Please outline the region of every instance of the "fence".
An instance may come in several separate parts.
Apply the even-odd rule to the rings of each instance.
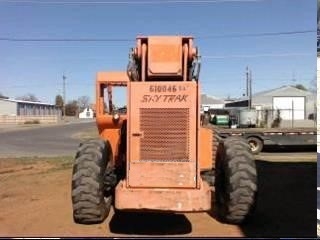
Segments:
[[[290,128],[314,127],[316,127],[317,122],[316,119],[317,115],[315,110],[313,113],[307,113],[307,117],[304,110],[290,109],[265,109],[263,110],[256,110],[256,123],[258,127],[264,127],[271,128],[275,127]]]
[[[25,116],[16,116],[0,115],[0,124],[17,124],[36,123],[56,123],[60,120],[60,116],[58,115],[45,115],[41,116],[37,115]]]

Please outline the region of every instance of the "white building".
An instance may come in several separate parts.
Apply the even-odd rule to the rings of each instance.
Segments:
[[[270,110],[274,111],[278,110],[280,111],[281,119],[286,120],[303,120],[312,119],[316,111],[316,98],[315,94],[309,91],[302,90],[297,88],[293,86],[282,86],[282,87],[269,90],[257,93],[252,96],[252,108],[259,110]],[[232,107],[247,108],[248,104],[248,100],[245,98],[230,103],[226,103],[226,107],[228,108]]]
[[[252,96],[252,107],[259,107],[263,109],[270,109],[277,110],[277,109],[281,111],[281,118],[284,120],[292,120],[290,119],[299,120],[303,120],[310,119],[310,116],[315,113],[316,106],[315,101],[316,96],[312,92],[299,89],[295,87],[291,86],[282,86],[282,87],[261,92],[257,93]]]
[[[94,117],[94,113],[92,109],[90,108],[86,108],[81,112],[79,114],[79,118],[82,119],[92,119]]]
[[[210,109],[223,109],[224,107],[224,101],[215,97],[204,94],[201,94],[201,100],[200,105],[201,103],[200,111],[203,112],[204,107],[208,107]]]

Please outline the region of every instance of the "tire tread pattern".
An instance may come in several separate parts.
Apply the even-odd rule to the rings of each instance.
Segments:
[[[215,193],[216,197],[215,206],[218,219],[223,222],[231,224],[240,224],[249,216],[255,204],[257,189],[257,173],[254,158],[251,152],[250,147],[244,139],[237,137],[230,137],[225,140],[221,147],[220,155],[220,159],[217,159],[216,168],[217,172],[215,186]]]
[[[105,171],[107,166],[108,157],[111,149],[108,141],[98,140],[89,140],[80,144],[76,154],[73,167],[72,184],[72,194],[73,216],[75,222],[81,224],[94,224],[103,222],[109,213],[111,205],[111,201],[106,201],[104,194],[103,180]]]

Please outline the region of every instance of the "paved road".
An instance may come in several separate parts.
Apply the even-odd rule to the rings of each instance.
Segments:
[[[316,152],[309,151],[301,152],[296,152],[292,151],[294,152],[263,152],[258,155],[255,156],[257,160],[261,160],[277,162],[316,162],[317,160],[317,156]]]
[[[74,134],[84,131],[93,127],[95,123],[93,122],[79,122],[75,123],[72,123],[54,126],[42,127],[28,128],[16,130],[0,131],[0,156],[3,157],[38,156],[59,156],[74,155],[80,141],[81,140],[73,137]]]
[[[32,127],[28,126],[24,126],[16,128],[4,128],[0,126],[0,157],[42,156],[60,156],[73,155],[75,152],[80,140],[74,137],[74,135],[80,132],[85,132],[91,129],[95,130],[95,121],[89,122],[74,122],[52,126],[38,126]],[[257,159],[263,160],[276,161],[280,159],[283,161],[300,161],[301,159],[305,161],[316,161],[316,156],[315,151],[307,152],[303,148],[293,153],[289,151],[298,149],[287,149],[275,152],[264,152],[258,155]]]

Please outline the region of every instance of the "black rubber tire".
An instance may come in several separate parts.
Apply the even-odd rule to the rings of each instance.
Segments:
[[[250,146],[244,139],[239,137],[231,136],[232,137],[225,138],[223,142],[224,147],[229,148],[232,146],[236,146],[241,145],[244,149],[251,150]]]
[[[219,149],[218,153],[219,157],[216,162],[215,195],[214,208],[217,219],[222,222],[230,224],[241,224],[252,212],[255,206],[256,195],[257,191],[257,173],[254,158],[247,143],[244,139],[236,137],[228,137],[224,143],[219,145]]]
[[[247,140],[249,144],[251,151],[254,154],[258,154],[262,151],[263,147],[263,141],[256,137],[249,137]]]
[[[103,222],[108,215],[110,211],[112,200],[112,193],[106,196],[104,184],[104,175],[111,163],[111,156],[112,156],[110,144],[102,140],[88,140],[80,145],[76,154],[73,168],[72,183],[72,196],[73,214],[74,222],[81,224],[95,224]]]
[[[202,180],[206,181],[209,185],[210,186],[214,186],[215,176],[215,162],[217,158],[217,154],[219,145],[219,140],[217,137],[217,133],[214,131],[212,131],[212,152],[212,168],[209,170],[208,170],[201,172],[201,174]]]

